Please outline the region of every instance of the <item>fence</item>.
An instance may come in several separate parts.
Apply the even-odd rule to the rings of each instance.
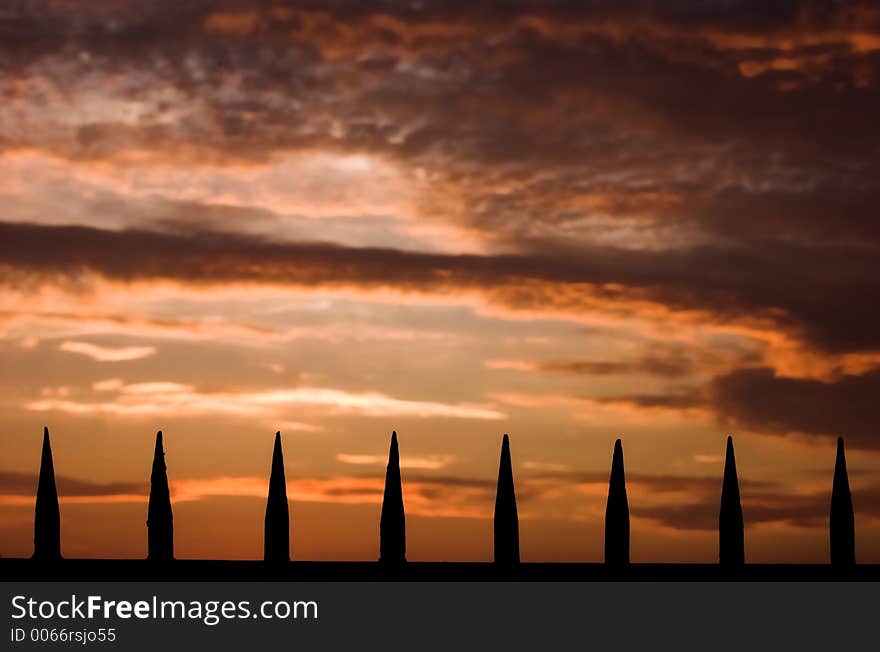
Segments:
[[[35,510],[33,559],[44,562],[61,560],[60,511],[48,428],[44,432]],[[402,565],[406,559],[406,531],[397,435],[395,431],[391,439],[380,521],[380,564],[389,567]],[[161,430],[157,433],[151,474],[147,524],[148,532],[148,561],[166,562],[174,559],[173,517]],[[494,561],[496,565],[511,567],[520,563],[519,526],[511,458],[509,437],[505,434],[502,441],[494,515]],[[622,442],[618,438],[613,451],[605,523],[605,564],[615,569],[629,566],[630,520],[626,488]],[[719,565],[733,569],[744,566],[744,525],[732,436],[728,437],[723,477],[719,517]],[[289,563],[289,539],[290,521],[280,432],[276,433],[273,451],[265,517],[264,542],[264,561],[270,564]],[[838,438],[830,510],[830,562],[835,568],[845,569],[855,566],[854,514],[846,466],[843,438]]]

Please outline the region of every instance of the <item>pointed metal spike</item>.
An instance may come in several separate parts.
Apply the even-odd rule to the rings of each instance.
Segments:
[[[732,437],[728,436],[727,442],[719,519],[719,561],[722,565],[731,566],[739,566],[744,564],[744,528],[743,517]]]
[[[502,440],[494,515],[494,559],[497,564],[514,564],[520,561],[518,517],[509,438],[505,433]]]
[[[150,482],[150,492],[147,523],[148,531],[148,559],[155,561],[168,561],[174,558],[173,543],[173,517],[165,459],[162,430],[157,432]]]
[[[855,538],[854,513],[851,493],[848,480],[843,437],[839,437],[837,441],[837,448],[831,500],[829,533],[830,537],[830,556],[832,565],[839,567],[850,567],[855,565]]]
[[[380,561],[387,564],[398,564],[405,561],[406,548],[405,525],[405,514],[402,496],[402,491],[397,433],[392,432],[380,520]]]
[[[290,561],[290,523],[289,506],[286,489],[286,481],[280,432],[276,432],[274,443],[264,524],[264,560],[272,563],[286,562]]]
[[[624,461],[621,440],[617,439],[614,445],[605,520],[605,563],[614,566],[622,566],[629,563],[630,536],[630,525],[628,503],[625,481]]]
[[[56,485],[52,452],[48,428],[44,426],[38,484],[36,496],[34,526],[34,558],[46,562],[61,560],[60,529],[60,511]]]

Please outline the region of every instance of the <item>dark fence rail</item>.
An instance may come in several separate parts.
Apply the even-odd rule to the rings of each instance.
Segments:
[[[614,444],[605,521],[605,561],[600,564],[520,563],[519,528],[509,436],[503,435],[494,514],[494,563],[406,563],[406,530],[397,434],[392,432],[380,521],[380,554],[378,563],[289,561],[290,521],[280,432],[275,436],[265,515],[263,562],[203,561],[174,561],[173,513],[161,430],[157,434],[152,467],[148,511],[148,556],[146,560],[62,560],[60,511],[48,428],[44,429],[35,511],[33,557],[29,560],[0,560],[4,577],[36,577],[42,573],[61,578],[114,577],[120,573],[127,578],[205,579],[234,578],[365,579],[385,578],[408,579],[601,579],[605,578],[650,579],[820,579],[849,578],[880,579],[880,565],[856,565],[854,516],[842,438],[838,439],[830,505],[830,565],[745,565],[744,526],[732,436],[728,436],[719,513],[719,564],[630,564],[630,527],[622,442],[618,439]]]

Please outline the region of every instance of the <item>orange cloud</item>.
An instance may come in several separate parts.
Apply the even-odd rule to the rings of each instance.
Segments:
[[[406,480],[403,490],[408,514],[428,517],[465,518],[486,518],[490,515],[491,499],[494,483],[462,479],[420,477]],[[287,483],[288,499],[293,503],[329,503],[351,505],[381,505],[385,480],[381,477],[332,476],[288,478]],[[170,481],[170,487],[173,503],[195,502],[214,497],[247,497],[265,500],[268,489],[268,480],[263,477],[239,476],[206,477]],[[66,495],[61,490],[59,499],[62,504],[146,503],[148,496],[146,492],[136,493],[84,495]],[[35,501],[31,495],[0,494],[0,505],[12,507],[31,507]]]
[[[217,12],[210,14],[204,18],[203,25],[206,31],[236,36],[244,36],[252,32],[258,23],[259,19],[259,14],[255,11],[248,12],[228,12],[230,13]]]
[[[76,415],[102,414],[124,416],[164,415],[169,417],[208,414],[222,414],[239,416],[282,417],[285,409],[298,406],[317,407],[330,414],[358,414],[364,416],[404,416],[424,418],[452,418],[486,420],[497,420],[505,418],[504,414],[487,405],[471,404],[451,404],[394,398],[378,392],[351,392],[329,388],[313,387],[231,392],[227,391],[201,392],[191,385],[173,382],[146,382],[121,385],[113,379],[100,383],[97,389],[102,392],[117,392],[111,400],[85,401],[61,397],[52,397],[28,401],[23,406],[26,410],[40,412],[58,412]]]
[[[445,467],[455,461],[456,457],[452,455],[439,454],[419,457],[409,456],[404,455],[400,459],[400,466],[403,468],[414,469],[437,470]],[[354,454],[340,453],[336,455],[337,461],[347,464],[356,465],[365,465],[369,466],[378,465],[383,465],[387,463],[387,456],[380,455]]]

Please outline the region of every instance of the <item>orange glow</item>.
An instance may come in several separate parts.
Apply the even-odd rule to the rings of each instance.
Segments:
[[[273,433],[282,432],[296,559],[374,559],[389,435],[398,432],[411,559],[488,559],[500,438],[509,433],[525,560],[599,560],[612,443],[623,440],[631,511],[633,558],[642,561],[711,561],[717,558],[717,509],[726,434],[735,437],[750,560],[823,561],[827,558],[827,514],[836,436],[845,438],[856,513],[859,561],[880,561],[880,450],[874,397],[880,393],[880,336],[873,307],[880,292],[877,260],[880,10],[866,2],[773,6],[757,13],[738,3],[493,3],[457,13],[435,4],[331,2],[312,8],[235,0],[159,10],[134,1],[42,3],[38,17],[26,2],[3,8],[3,33],[15,35],[0,80],[0,556],[29,556],[33,546],[33,494],[43,425],[51,431],[67,556],[141,557],[153,434],[164,431],[180,557],[259,558]]]

